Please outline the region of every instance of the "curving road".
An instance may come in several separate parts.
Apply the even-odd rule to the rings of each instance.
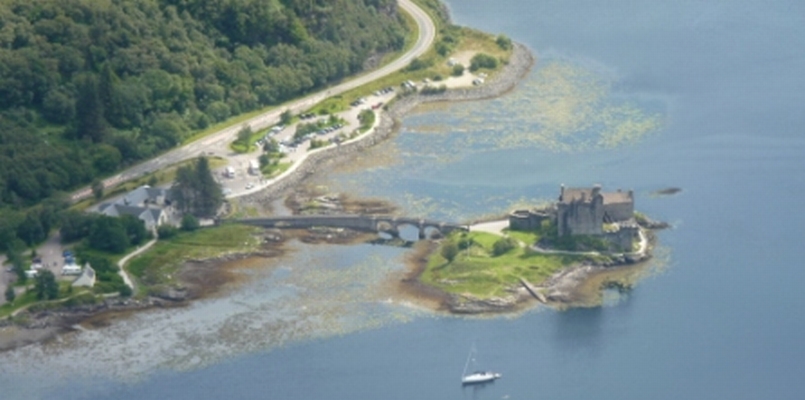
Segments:
[[[294,101],[252,118],[240,124],[229,127],[182,147],[177,148],[157,157],[139,164],[103,181],[105,187],[112,186],[120,182],[124,182],[161,169],[184,160],[199,156],[210,149],[226,148],[243,127],[248,126],[255,130],[263,129],[277,123],[282,112],[289,110],[294,113],[299,113],[317,104],[325,99],[353,89],[402,69],[406,66],[415,58],[425,53],[432,44],[435,37],[435,27],[433,22],[427,14],[410,0],[398,0],[399,6],[413,17],[419,29],[419,36],[413,47],[399,58],[381,68],[338,85],[315,93]],[[83,188],[72,195],[72,200],[76,201],[91,196],[91,188]]]

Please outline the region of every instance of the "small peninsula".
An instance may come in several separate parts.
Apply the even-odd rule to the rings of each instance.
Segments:
[[[667,227],[666,224],[654,222],[634,211],[634,196],[632,191],[604,192],[599,185],[587,188],[566,188],[562,185],[556,202],[537,208],[512,211],[507,219],[470,225],[468,232],[454,232],[448,235],[436,246],[432,246],[426,254],[421,254],[414,273],[406,282],[438,289],[443,308],[455,313],[509,312],[532,298],[543,303],[561,306],[579,303],[579,296],[574,293],[588,277],[595,273],[616,271],[618,267],[636,265],[651,258],[653,230]],[[595,292],[612,285],[626,290],[632,283],[614,277],[603,280]]]

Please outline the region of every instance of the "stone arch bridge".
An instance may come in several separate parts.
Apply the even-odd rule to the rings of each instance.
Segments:
[[[293,216],[268,217],[264,218],[249,218],[236,220],[240,223],[257,226],[276,228],[291,228],[304,229],[314,227],[338,227],[371,232],[383,232],[399,238],[399,228],[403,226],[413,226],[419,230],[419,240],[426,239],[428,229],[437,230],[441,235],[446,235],[456,230],[467,231],[467,227],[461,225],[425,219],[375,215],[297,215]]]

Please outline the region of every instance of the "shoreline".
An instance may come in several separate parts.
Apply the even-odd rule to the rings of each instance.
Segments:
[[[419,277],[426,269],[427,257],[437,249],[433,245],[426,249],[419,249],[407,259],[408,271],[404,278],[399,281],[400,292],[426,304],[436,303],[436,307],[430,307],[433,311],[459,315],[507,314],[520,312],[532,308],[534,303],[540,304],[557,309],[572,307],[596,307],[602,304],[603,289],[616,288],[623,293],[628,291],[640,278],[653,258],[653,249],[656,243],[656,231],[667,228],[668,224],[650,221],[641,229],[646,238],[645,246],[639,253],[620,253],[606,263],[586,262],[568,265],[557,271],[538,284],[532,284],[520,278],[520,285],[508,289],[509,295],[482,299],[460,294],[450,293],[425,285],[419,281]]]
[[[310,154],[294,169],[283,176],[277,177],[275,182],[259,191],[236,197],[243,204],[255,204],[268,203],[279,198],[288,193],[304,180],[317,173],[324,164],[329,162],[338,163],[347,161],[352,154],[381,143],[398,132],[400,120],[421,104],[437,102],[449,102],[474,101],[499,97],[513,90],[531,69],[535,62],[534,54],[522,44],[513,43],[514,49],[508,63],[483,85],[465,88],[449,89],[443,93],[433,94],[424,94],[418,93],[395,99],[386,109],[378,113],[379,121],[371,131],[335,147],[331,146]]]
[[[514,49],[508,63],[483,85],[474,87],[450,89],[445,92],[436,94],[413,94],[397,99],[378,114],[378,121],[372,130],[352,140],[335,147],[328,147],[311,154],[300,162],[299,166],[258,192],[246,194],[237,198],[241,203],[249,204],[269,203],[288,194],[300,183],[318,172],[325,163],[346,161],[354,154],[384,141],[398,132],[399,121],[415,108],[423,104],[437,102],[474,101],[498,97],[512,91],[531,69],[535,62],[535,56],[522,44],[514,43]],[[147,310],[166,307],[183,307],[199,297],[186,297],[182,294],[173,299],[170,295],[162,297],[149,297],[143,300],[116,298],[108,298],[97,304],[66,307],[50,310],[27,310],[20,313],[19,318],[0,321],[0,352],[10,351],[16,348],[36,343],[42,343],[52,340],[61,334],[77,330],[76,326],[83,322],[109,315]],[[222,265],[228,260],[217,257],[206,260],[187,260]]]

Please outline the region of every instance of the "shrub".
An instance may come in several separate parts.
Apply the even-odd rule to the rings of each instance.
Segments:
[[[424,87],[421,91],[421,94],[426,95],[432,95],[437,94],[444,93],[447,89],[445,85],[441,85],[437,87],[429,86]]]
[[[132,288],[125,284],[121,286],[119,290],[120,296],[125,297],[130,297],[133,293]]]
[[[442,245],[441,252],[442,257],[444,257],[448,262],[452,262],[458,254],[459,250],[457,244],[451,241],[448,241]]]
[[[490,55],[483,53],[478,53],[471,59],[471,63],[470,70],[474,72],[481,68],[493,69],[498,67],[498,60],[494,57]]]
[[[158,227],[157,232],[159,238],[162,239],[168,239],[177,235],[178,234],[178,230],[176,227],[168,225],[162,225]]]
[[[426,61],[420,58],[416,58],[406,67],[406,71],[415,71],[424,69],[428,68],[433,64],[433,60],[428,60]]]
[[[455,64],[453,67],[452,71],[452,75],[456,77],[459,77],[463,75],[465,70],[465,67],[461,64]]]
[[[496,42],[496,43],[500,48],[504,50],[508,50],[512,48],[512,43],[511,39],[506,36],[501,34],[497,37]]]
[[[198,219],[194,216],[190,214],[186,214],[182,217],[181,224],[181,229],[184,231],[193,231],[199,228],[200,225]]]
[[[493,245],[493,252],[494,256],[498,256],[502,255],[518,246],[514,239],[507,237],[497,240]]]

